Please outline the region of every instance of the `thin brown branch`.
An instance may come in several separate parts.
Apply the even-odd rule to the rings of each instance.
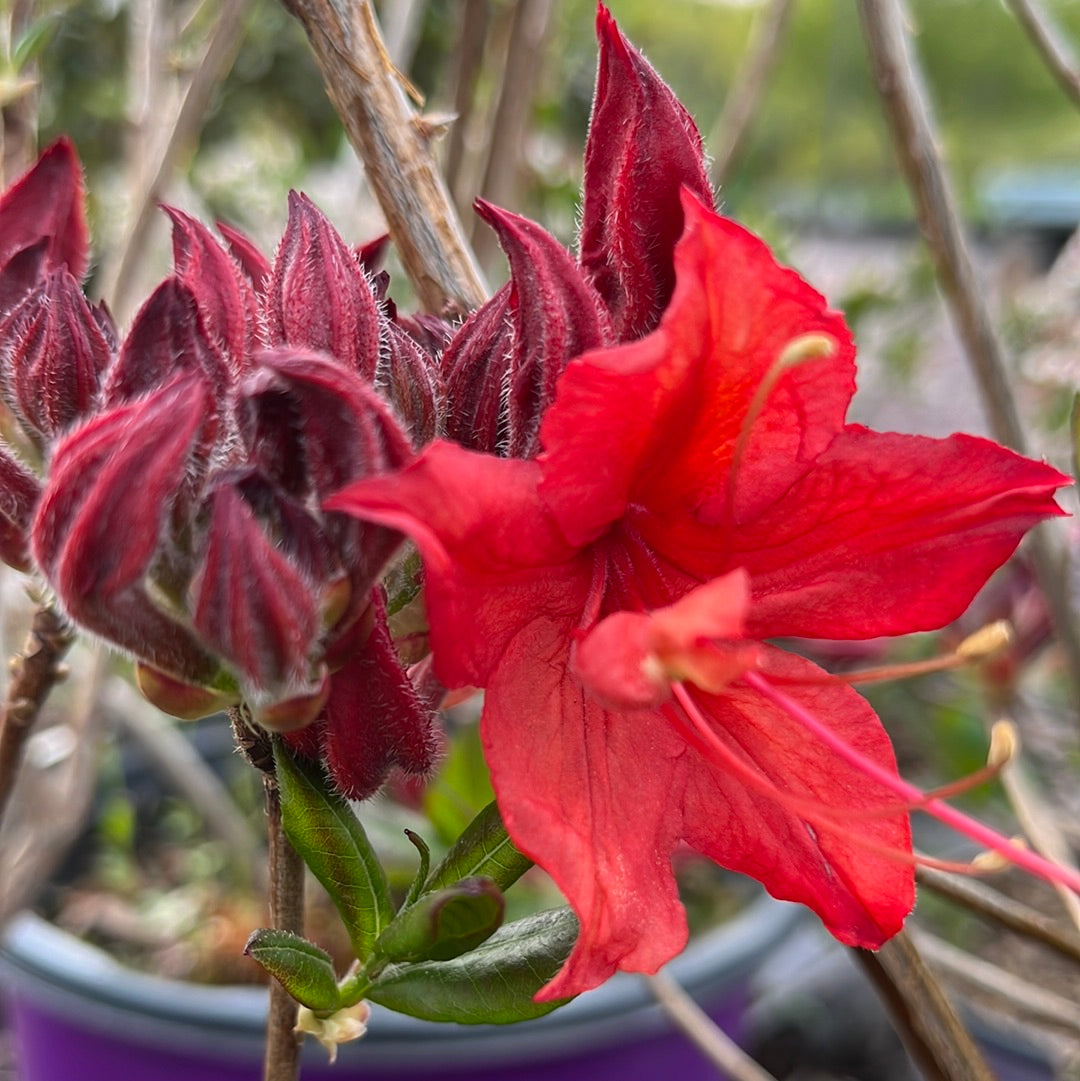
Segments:
[[[46,604],[39,607],[33,615],[30,633],[25,648],[11,663],[11,676],[0,716],[0,818],[1,822],[15,782],[25,743],[47,697],[62,675],[61,662],[73,639],[70,629],[60,615],[50,606]]]
[[[490,18],[489,0],[465,0],[459,37],[455,48],[453,64],[453,109],[456,119],[450,130],[447,142],[445,164],[446,182],[460,213],[471,203],[471,198],[464,195],[461,182],[467,141],[476,101],[476,90],[482,66]]]
[[[1080,962],[1080,936],[1041,913],[1000,893],[977,880],[920,866],[916,871],[919,884],[979,915],[1034,941],[1038,942],[1075,961]]]
[[[795,0],[772,0],[756,16],[743,62],[736,74],[722,112],[710,134],[708,143],[714,154],[711,170],[712,184],[718,188],[729,178],[744,152],[754,119],[758,112],[779,55],[789,17]]]
[[[918,937],[919,947],[929,962],[952,983],[990,1002],[1013,1020],[1027,1022],[1050,1028],[1075,1038],[1080,1036],[1080,1005],[1003,969],[995,964],[981,960],[941,939],[921,932]]]
[[[775,1081],[772,1075],[766,1071],[729,1038],[677,983],[661,973],[642,977],[649,989],[671,1021],[702,1053],[717,1069],[720,1075],[733,1081]]]
[[[868,975],[889,1011],[896,1029],[912,1057],[929,1081],[993,1081],[993,1077],[971,1037],[959,1019],[941,987],[923,960],[907,932],[902,930],[875,953],[864,950],[852,951]]]
[[[448,303],[468,310],[478,306],[487,298],[485,284],[466,243],[455,211],[429,149],[423,121],[409,105],[381,39],[370,0],[282,0],[303,25],[311,43],[329,95],[363,164],[406,272],[420,300],[429,311],[441,312]]]
[[[1004,347],[994,326],[975,272],[931,117],[924,85],[907,33],[909,17],[904,0],[859,0],[859,8],[873,71],[903,173],[910,190],[919,223],[952,318],[981,391],[983,402],[995,439],[1021,453],[1026,452],[1026,440],[1008,376]],[[1063,569],[1044,535],[1037,532],[1029,541],[1032,560],[1066,659],[1075,701],[1080,706],[1080,635],[1062,583]]]
[[[222,0],[220,17],[201,61],[191,78],[164,148],[153,172],[137,199],[132,224],[120,250],[121,254],[115,272],[107,276],[103,292],[116,312],[122,315],[127,310],[156,206],[184,155],[191,153],[216,88],[231,66],[242,37],[249,0]]]
[[[282,824],[281,805],[276,781],[270,774],[264,774],[264,786],[268,825],[269,853],[269,906],[272,927],[303,934],[304,898],[304,864],[285,836]],[[299,1075],[301,1037],[296,1034],[297,1003],[277,981],[271,981],[270,990],[263,1081],[296,1081]]]
[[[1061,30],[1037,0],[1007,0],[1008,5],[1036,48],[1051,73],[1074,105],[1080,106],[1080,69],[1074,52]]]
[[[552,0],[518,0],[514,7],[505,64],[491,130],[487,141],[488,155],[480,191],[483,197],[500,206],[516,204],[515,192],[523,157],[523,147],[530,111],[534,98],[552,10]],[[474,219],[473,240],[478,258],[483,262],[493,255],[497,247],[494,231]]]

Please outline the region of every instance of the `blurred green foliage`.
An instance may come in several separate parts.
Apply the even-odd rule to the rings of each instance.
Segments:
[[[858,18],[851,0],[797,0],[780,58],[742,166],[722,193],[727,207],[744,218],[790,208],[844,218],[907,218],[908,210],[876,95],[871,86]],[[1072,164],[1080,150],[1080,122],[1001,0],[911,0],[917,39],[944,140],[966,198],[983,171],[1006,165]],[[192,171],[195,188],[213,211],[245,222],[244,176],[254,183],[269,173],[280,189],[301,183],[309,169],[332,160],[341,148],[340,126],[326,98],[303,31],[277,0],[253,0],[242,50],[207,119]],[[126,42],[129,5],[123,0],[70,0],[48,6],[61,16],[41,62],[42,141],[64,130],[75,135],[92,180],[122,157],[127,108]],[[707,134],[719,116],[759,5],[731,0],[610,0],[622,28],[667,78]],[[556,145],[555,167],[527,163],[532,189],[519,208],[548,219],[560,234],[572,229],[581,154],[595,75],[594,0],[563,0],[557,5],[534,122],[549,148]],[[461,24],[461,0],[430,0],[411,73],[437,108],[447,104],[451,53]],[[191,64],[208,30],[212,6],[183,21],[173,60]],[[1048,6],[1074,41],[1080,41],[1080,1],[1048,0]],[[233,173],[211,164],[234,143],[253,163]],[[492,0],[493,11],[507,6],[511,0]]]

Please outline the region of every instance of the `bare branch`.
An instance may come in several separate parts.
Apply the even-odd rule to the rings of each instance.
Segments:
[[[759,108],[779,54],[789,16],[794,6],[794,0],[772,0],[756,15],[744,60],[736,75],[721,114],[714,126],[707,141],[715,156],[711,168],[711,181],[717,189],[729,178],[744,151],[753,120]]]
[[[164,149],[151,176],[138,197],[131,227],[121,246],[118,265],[112,275],[103,275],[105,282],[102,291],[116,312],[123,315],[130,304],[129,297],[144,250],[148,231],[159,200],[184,155],[192,150],[216,88],[231,66],[242,37],[245,17],[249,0],[222,0],[220,17],[201,61],[190,81]]]
[[[1074,105],[1080,106],[1080,73],[1075,54],[1063,34],[1037,0],[1007,0],[1009,6],[1035,46],[1051,73]]]
[[[922,78],[909,44],[906,26],[910,18],[903,0],[858,0],[874,76],[891,129],[898,159],[912,196],[920,226],[951,315],[980,388],[994,438],[1021,453],[1026,452],[1026,441],[1007,373],[1004,347],[995,329],[977,279],[930,114]],[[1080,705],[1080,638],[1065,590],[1060,589],[1064,571],[1043,534],[1035,533],[1029,542],[1032,559],[1067,661],[1075,700]]]
[[[405,270],[422,304],[430,311],[441,312],[448,302],[468,310],[479,306],[486,297],[486,287],[466,243],[461,226],[428,147],[421,118],[409,106],[379,34],[370,0],[283,0],[305,27],[330,97],[361,160],[392,235]]]
[[[972,1039],[906,931],[901,931],[876,952],[861,950],[852,951],[870,978],[889,1011],[897,1030],[909,1052],[929,1081],[993,1081],[993,1077]]]
[[[28,640],[22,653],[11,662],[12,672],[0,718],[0,822],[13,788],[27,737],[48,695],[62,674],[61,662],[73,639],[71,630],[55,610],[46,603],[35,611]]]
[[[669,1018],[723,1075],[733,1081],[775,1081],[775,1079],[729,1038],[676,982],[661,973],[642,978]]]

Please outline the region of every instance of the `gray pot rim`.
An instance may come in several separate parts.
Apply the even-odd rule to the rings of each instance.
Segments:
[[[250,986],[208,986],[173,980],[129,969],[105,953],[29,912],[13,919],[0,942],[0,980],[11,993],[80,1026],[127,1035],[136,1041],[180,1048],[203,1047],[229,1057],[248,1057],[262,1047],[266,1013],[266,991]],[[368,1033],[360,1043],[341,1047],[342,1062],[361,1054],[365,1063],[421,1064],[474,1060],[480,1042],[485,1062],[509,1061],[520,1057],[549,1058],[661,1033],[670,1027],[641,980],[621,972],[606,983],[545,1017],[508,1026],[446,1024],[423,1021],[374,1005]],[[805,909],[761,895],[733,918],[699,938],[667,966],[665,972],[698,999],[717,1001],[747,979],[764,957],[800,923]]]

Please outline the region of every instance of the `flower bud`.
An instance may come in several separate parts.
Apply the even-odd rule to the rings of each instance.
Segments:
[[[510,263],[511,277],[509,315],[514,334],[508,361],[508,383],[505,403],[507,446],[508,457],[532,458],[539,450],[539,428],[542,415],[554,399],[556,383],[570,359],[586,351],[609,343],[610,333],[600,299],[561,244],[537,224],[480,200],[476,204],[477,212],[496,232]]]
[[[3,355],[4,384],[27,430],[45,444],[90,412],[95,402],[103,374],[112,358],[109,343],[76,281],[65,268],[53,272],[40,286],[28,294],[0,326],[0,336],[7,342]]]
[[[437,433],[443,394],[438,366],[405,331],[392,324],[387,324],[378,382],[380,388],[394,407],[412,437],[413,445],[419,447],[431,441]]]
[[[601,5],[596,18],[600,52],[596,90],[585,154],[580,264],[609,310],[616,341],[636,340],[655,328],[674,288],[673,249],[683,230],[680,190],[685,187],[709,207],[713,202],[700,135],[686,110],[644,57],[624,39],[607,9]]]
[[[480,876],[464,879],[450,886],[422,896],[412,905],[400,912],[376,941],[375,952],[393,962],[445,961],[459,956],[479,946],[501,926],[505,910],[505,900],[497,885],[489,878]]]
[[[40,482],[0,443],[0,560],[17,570],[24,571],[29,569],[30,563],[28,547],[29,527],[40,492]]]
[[[237,703],[238,696],[183,682],[141,661],[135,663],[135,681],[140,692],[149,702],[169,715],[182,720],[196,720],[221,711]]]
[[[276,257],[265,301],[271,345],[291,345],[325,352],[369,382],[373,381],[379,356],[381,315],[370,283],[360,263],[330,223],[306,196],[292,192],[289,197],[289,220]]]
[[[191,290],[210,338],[223,345],[225,356],[234,375],[239,375],[257,346],[258,307],[254,288],[233,257],[228,254],[202,224],[175,208],[163,207],[173,222],[172,238],[176,278]]]

